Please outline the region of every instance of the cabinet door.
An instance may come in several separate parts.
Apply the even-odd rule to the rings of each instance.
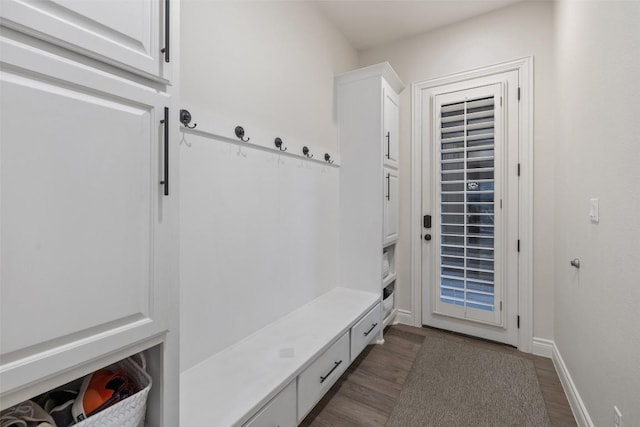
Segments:
[[[93,0],[89,1],[67,0],[3,0],[1,13],[3,25],[7,26],[91,57],[106,61],[123,68],[130,69],[154,76],[162,76],[163,65],[164,29],[161,23],[165,12],[163,0]]]
[[[384,96],[383,103],[383,142],[384,164],[390,166],[398,168],[399,148],[399,112],[398,97],[392,89],[384,86],[383,91]]]
[[[162,196],[163,125],[164,107],[170,101],[167,95],[4,38],[1,42],[0,167],[0,346],[1,352],[0,379],[4,392],[158,334],[167,329],[167,266],[174,265],[167,257],[163,245],[170,234],[173,220],[167,213],[173,198]]]
[[[397,171],[388,168],[384,168],[385,185],[384,202],[384,244],[394,242],[398,237],[399,199],[399,188],[398,175]]]

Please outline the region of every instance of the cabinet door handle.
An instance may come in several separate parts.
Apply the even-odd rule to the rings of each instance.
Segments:
[[[164,179],[160,182],[164,187],[164,195],[167,196],[169,195],[169,108],[164,106],[164,119],[160,121],[163,125],[164,147]]]
[[[370,329],[366,332],[364,332],[364,336],[366,337],[367,336],[375,329],[378,324],[379,323],[373,323]]]
[[[170,63],[170,0],[164,0],[165,8],[165,47],[161,49],[161,52],[164,53],[164,58],[165,62]]]
[[[335,362],[333,367],[325,376],[321,376],[320,379],[320,383],[322,384],[337,368],[342,362],[342,360]]]
[[[387,159],[390,159],[390,131],[388,131],[386,135],[387,141],[387,153],[386,155]]]
[[[386,196],[387,200],[390,200],[390,173],[388,173],[386,178],[387,180],[387,194]]]

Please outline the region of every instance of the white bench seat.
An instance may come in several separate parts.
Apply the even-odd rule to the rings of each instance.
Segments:
[[[314,360],[354,326],[365,314],[380,302],[380,295],[372,293],[343,288],[336,288],[323,295],[182,373],[180,380],[180,425],[186,427],[199,426],[222,427],[241,426],[300,374]]]

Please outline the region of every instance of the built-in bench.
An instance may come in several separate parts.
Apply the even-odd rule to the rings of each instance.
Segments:
[[[358,355],[379,333],[382,326],[379,294],[343,288],[336,288],[330,291],[181,374],[180,389],[180,417],[182,426],[252,426],[277,425],[281,427],[297,426]]]

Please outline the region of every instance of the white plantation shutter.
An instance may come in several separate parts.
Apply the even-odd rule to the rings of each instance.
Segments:
[[[497,319],[491,313],[498,309],[496,302],[496,122],[496,102],[500,102],[500,97],[484,95],[479,97],[465,98],[456,102],[446,102],[440,105],[438,125],[437,159],[440,172],[439,211],[439,285],[438,306],[443,307],[450,306],[453,312],[466,318],[473,317],[470,312],[480,313],[477,318],[484,321]]]

